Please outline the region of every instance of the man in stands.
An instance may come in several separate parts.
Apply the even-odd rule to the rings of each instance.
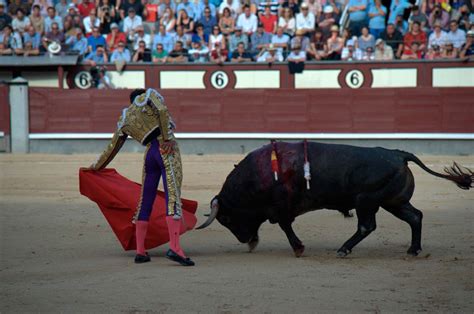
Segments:
[[[134,13],[141,18],[143,14],[144,7],[141,1],[135,0],[124,0],[121,5],[120,8],[120,16],[122,20],[125,20],[126,16],[126,14],[129,14],[131,8],[132,10],[133,8]]]
[[[301,5],[301,13],[296,14],[296,31],[299,31],[303,33],[303,35],[310,36],[314,32],[315,26],[315,17],[313,13],[309,12],[309,8],[307,4],[308,3],[303,2]]]
[[[284,59],[281,53],[279,53],[277,49],[272,45],[271,44],[267,47],[264,47],[257,56],[256,59],[257,62],[265,62],[267,63],[282,62]]]
[[[129,7],[128,11],[128,15],[123,21],[123,32],[128,36],[130,31],[132,31],[138,26],[143,25],[142,19],[138,14],[137,16],[136,11],[134,7]]]
[[[192,49],[189,50],[189,61],[197,63],[201,63],[209,61],[209,49],[207,46],[203,45],[202,44],[200,40],[193,40],[192,45]]]
[[[90,0],[83,0],[77,7],[80,15],[81,15],[82,18],[89,16],[91,10],[96,8],[95,3]]]
[[[459,49],[465,44],[466,40],[466,35],[465,31],[458,28],[458,24],[456,20],[452,20],[449,25],[450,30],[447,34],[447,40],[451,42],[453,44],[454,48]]]
[[[88,43],[87,38],[83,35],[82,30],[83,29],[77,28],[76,30],[76,34],[75,36],[71,36],[66,40],[66,44],[70,45],[70,50],[79,52],[79,55],[84,55],[87,51],[88,47]]]
[[[59,44],[63,44],[65,40],[65,37],[63,32],[59,29],[59,25],[58,24],[54,22],[51,26],[51,31],[46,34],[46,35],[43,39],[43,46],[46,51],[48,50],[48,46],[53,42],[55,42]]]
[[[268,46],[271,42],[271,36],[270,34],[265,32],[264,28],[262,23],[258,23],[258,27],[256,32],[252,34],[250,42],[251,42],[251,47],[250,52],[255,55],[259,53],[262,49],[263,48]]]
[[[251,55],[247,52],[246,52],[244,43],[243,42],[239,42],[241,43],[238,43],[237,48],[232,54],[231,62],[237,63],[246,62],[251,62],[252,60]]]
[[[14,31],[18,32],[22,37],[23,33],[25,33],[27,29],[31,24],[29,18],[25,16],[25,11],[24,13],[23,9],[19,8],[16,13],[16,17],[13,19],[12,24]]]
[[[153,47],[156,47],[158,43],[161,43],[166,51],[171,51],[173,48],[175,42],[174,41],[174,36],[166,32],[166,29],[164,25],[160,25],[159,28],[159,33],[154,36],[153,43]]]
[[[152,60],[152,54],[151,50],[146,47],[146,43],[144,41],[140,41],[139,44],[138,48],[135,52],[132,59],[133,62],[151,62]]]
[[[119,27],[117,23],[113,23],[110,25],[111,31],[107,36],[106,40],[107,46],[109,52],[113,52],[117,47],[120,41],[121,42],[126,42],[126,37],[124,33],[119,31]]]
[[[264,12],[259,18],[261,23],[266,33],[274,34],[276,31],[278,17],[274,14],[272,14],[270,6],[265,6]]]
[[[21,37],[18,33],[13,31],[12,25],[6,25],[3,30],[0,34],[0,54],[6,55],[15,54],[23,54],[23,46],[22,42]]]
[[[253,33],[257,30],[258,20],[255,14],[252,14],[249,5],[244,5],[243,10],[244,12],[240,14],[237,20],[236,26],[241,28],[243,33],[250,37]]]
[[[461,58],[465,58],[474,59],[474,30],[469,30],[467,33],[467,37],[466,42],[463,48],[462,48],[460,52],[460,56]]]
[[[380,38],[383,39],[386,44],[391,47],[394,53],[396,58],[400,58],[402,53],[403,47],[403,37],[401,33],[397,30],[396,29],[394,24],[388,24],[386,28],[386,30],[381,33]]]
[[[187,62],[188,60],[188,50],[183,48],[183,44],[180,40],[175,43],[174,49],[170,52],[168,56],[167,61],[171,63],[178,63]]]
[[[134,50],[138,49],[140,41],[144,41],[146,45],[146,48],[150,49],[152,44],[152,40],[150,35],[145,33],[144,27],[145,26],[141,25],[135,28],[134,31],[129,33],[129,40],[132,42]]]
[[[108,62],[108,57],[105,51],[104,46],[100,45],[96,46],[96,50],[89,53],[84,60],[84,63],[92,66],[96,66],[98,64],[103,64]]]
[[[237,48],[239,43],[243,43],[245,51],[246,50],[247,50],[249,46],[249,40],[247,35],[242,33],[242,28],[240,27],[236,27],[234,32],[230,37],[229,43],[229,47],[230,51],[235,51]]]
[[[390,61],[394,59],[394,55],[391,46],[387,45],[383,40],[379,38],[375,43],[376,47],[375,52],[375,60],[382,61]]]
[[[278,27],[277,32],[277,33],[272,36],[271,43],[281,52],[279,53],[283,53],[288,50],[288,46],[290,41],[290,39],[288,35],[284,33],[284,31],[283,27]]]
[[[130,62],[131,60],[131,56],[129,50],[125,48],[125,43],[124,41],[120,41],[117,47],[112,54],[110,58],[110,62],[122,61],[123,62]]]
[[[217,21],[216,17],[211,15],[211,10],[209,7],[205,7],[207,8],[204,8],[204,13],[202,17],[200,18],[199,23],[203,26],[203,30],[205,34],[210,35],[214,26],[218,24]]]
[[[56,15],[56,11],[54,7],[50,7],[47,9],[48,15],[44,21],[44,29],[45,33],[47,33],[51,31],[52,25],[54,23],[56,23],[61,31],[62,29],[63,31],[63,24],[62,19],[58,16]]]
[[[89,49],[87,50],[94,52],[99,45],[103,47],[107,46],[106,45],[106,41],[104,37],[100,34],[99,29],[98,27],[94,27],[92,30],[92,35],[88,37],[88,43]]]
[[[352,35],[356,36],[360,36],[362,27],[366,26],[367,18],[367,14],[368,0],[349,0],[348,6],[349,16],[349,27]]]

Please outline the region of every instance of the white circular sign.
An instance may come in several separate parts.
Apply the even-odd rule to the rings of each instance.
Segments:
[[[364,77],[363,73],[359,70],[351,70],[346,74],[345,81],[347,85],[351,88],[355,89],[359,88],[363,85],[364,81]]]
[[[212,74],[210,79],[211,83],[212,86],[217,89],[221,89],[225,88],[228,84],[229,82],[229,78],[227,74],[223,71],[217,71]]]
[[[92,85],[92,78],[91,74],[87,71],[82,71],[78,73],[77,73],[74,79],[75,86],[81,89],[89,89]]]

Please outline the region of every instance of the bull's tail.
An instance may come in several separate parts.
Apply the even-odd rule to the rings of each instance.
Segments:
[[[454,162],[452,166],[444,168],[445,174],[439,173],[434,171],[430,169],[420,160],[414,155],[407,152],[403,152],[405,162],[410,161],[415,163],[424,170],[429,173],[437,177],[443,178],[451,181],[455,183],[459,188],[467,190],[473,187],[474,177],[474,173],[469,169],[461,166]]]

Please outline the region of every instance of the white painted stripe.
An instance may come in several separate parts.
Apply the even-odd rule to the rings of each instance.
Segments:
[[[338,77],[341,71],[342,70],[306,70],[301,73],[295,74],[295,89],[305,89],[309,88],[313,89],[328,88],[341,88],[341,87],[338,81]]]
[[[243,71],[233,71],[236,78],[236,82],[235,89],[246,89],[269,88],[280,88],[280,70],[271,70],[247,71],[241,70]]]
[[[58,73],[56,72],[44,72],[38,71],[40,72],[22,72],[21,76],[27,80],[28,82],[29,87],[42,87],[59,88],[59,84]]]
[[[459,68],[433,68],[432,73],[432,83],[433,87],[474,87],[474,67],[467,67],[463,68],[457,67]]]
[[[111,80],[111,83],[117,88],[127,88],[131,89],[136,88],[145,88],[145,71],[125,71],[121,72],[115,71],[107,71],[107,74]]]
[[[372,83],[372,88],[398,88],[417,87],[417,69],[413,68],[414,69],[371,69],[373,78]]]
[[[205,89],[204,79],[205,71],[160,71],[160,87],[163,89]]]
[[[1,132],[0,130],[0,137],[4,137],[5,136],[4,132]]]
[[[176,133],[175,136],[179,139],[270,139],[274,138],[279,139],[365,139],[409,139],[413,140],[418,139],[443,140],[474,140],[474,133]],[[29,135],[29,139],[110,139],[113,133],[33,133]]]

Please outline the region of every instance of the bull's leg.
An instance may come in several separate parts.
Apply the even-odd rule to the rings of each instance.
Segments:
[[[412,233],[412,238],[411,245],[407,252],[407,253],[411,255],[416,256],[422,251],[421,245],[421,241],[422,221],[423,216],[422,212],[414,207],[409,203],[407,203],[398,208],[390,207],[389,208],[385,207],[384,208],[398,218],[406,222],[410,225]]]
[[[292,223],[287,221],[283,221],[285,222],[279,222],[279,225],[286,235],[292,248],[293,248],[295,256],[297,257],[301,257],[303,253],[305,248],[301,241],[296,235],[292,227]]]
[[[374,208],[356,208],[356,212],[358,220],[358,227],[356,232],[350,239],[345,242],[341,248],[337,252],[338,257],[344,257],[351,253],[353,247],[354,247],[376,229],[376,222],[375,215],[378,209],[378,207]]]

